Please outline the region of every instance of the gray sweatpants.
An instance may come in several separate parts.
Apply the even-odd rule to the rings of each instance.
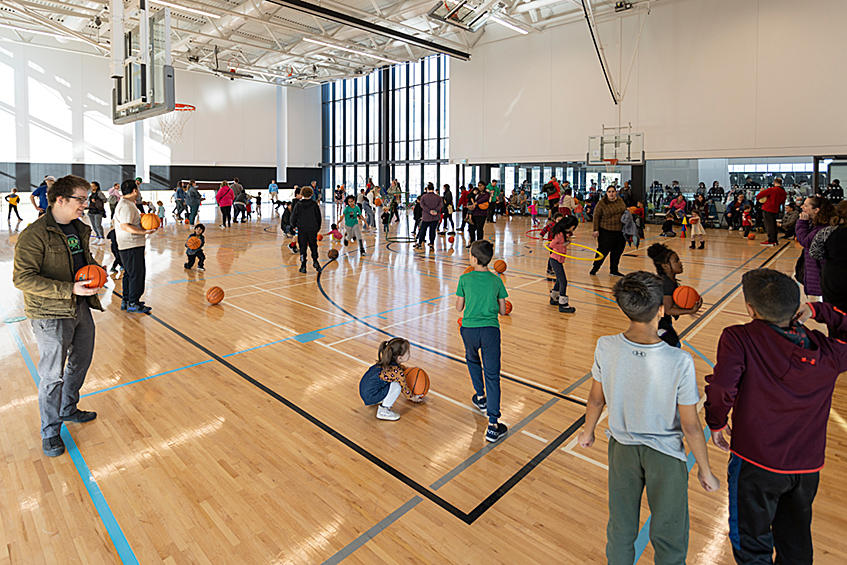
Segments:
[[[78,296],[78,301],[76,318],[60,319],[39,319],[31,320],[39,351],[38,373],[40,378],[38,392],[41,423],[41,435],[43,440],[60,434],[61,424],[60,416],[67,416],[76,412],[79,399],[79,392],[83,384],[92,359],[95,340],[95,327],[87,300]]]

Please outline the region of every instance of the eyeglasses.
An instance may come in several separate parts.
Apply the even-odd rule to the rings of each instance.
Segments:
[[[68,199],[71,199],[76,200],[81,203],[85,203],[88,199],[87,197],[83,197],[69,196]]]

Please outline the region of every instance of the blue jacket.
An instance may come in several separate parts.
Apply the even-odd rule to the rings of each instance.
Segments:
[[[388,393],[390,383],[381,379],[380,375],[382,368],[378,363],[369,368],[363,376],[360,382],[360,395],[365,405],[369,406],[377,404],[383,401]]]

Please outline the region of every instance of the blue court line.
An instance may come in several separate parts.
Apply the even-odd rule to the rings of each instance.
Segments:
[[[207,360],[177,368],[149,376],[130,381],[81,395],[80,398],[85,398],[105,392],[110,391],[127,386],[179,371],[201,365],[211,362],[213,360],[209,359]]]
[[[295,336],[294,335],[294,340],[300,343],[306,343],[320,339],[326,336],[317,331],[313,331]]]
[[[689,342],[685,340],[682,340],[682,343],[690,349],[702,359],[711,367],[714,368],[714,364],[704,355],[698,350]]]
[[[66,426],[62,425],[60,433],[68,452],[104,526],[122,563],[126,565],[138,565],[139,563],[123,532],[73,438]],[[18,348],[37,387],[40,379],[36,368],[15,327],[7,325]],[[0,309],[5,317],[5,310],[0,304]]]

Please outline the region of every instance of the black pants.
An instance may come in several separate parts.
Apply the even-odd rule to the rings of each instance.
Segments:
[[[220,208],[222,216],[222,225],[227,226],[231,226],[231,206],[221,206]]]
[[[9,219],[10,221],[13,210],[19,221],[23,219],[21,217],[19,214],[17,205],[11,204],[10,203],[9,208],[8,221]]]
[[[203,268],[206,258],[204,253],[202,249],[198,249],[194,254],[187,254],[187,259],[186,268],[192,268],[196,259],[198,263],[198,267]]]
[[[610,273],[618,272],[620,258],[626,246],[626,241],[622,231],[613,231],[599,228],[598,247],[598,251],[604,256],[593,263],[593,271],[597,271],[604,262],[607,256],[610,258]]]
[[[463,231],[466,225],[469,225],[469,221],[468,221],[470,213],[470,211],[465,207],[466,208],[462,208],[462,220],[461,224],[459,228],[460,231]]]
[[[308,231],[298,228],[298,241],[301,257],[301,262],[305,265],[307,258],[307,254],[308,250],[311,250],[312,259],[318,262],[317,231]]]
[[[810,528],[812,517],[812,504],[818,488],[819,472],[799,474],[781,474],[769,471],[747,462],[733,454],[728,465],[728,481],[730,516],[730,537],[736,562],[740,564],[771,564],[774,549],[776,549],[776,564],[799,565],[811,564],[813,560],[813,548]]]
[[[130,305],[137,304],[140,300],[145,290],[146,268],[144,255],[145,247],[143,246],[122,250],[120,250],[120,258],[125,270],[125,274],[123,280],[123,299]]]
[[[484,239],[484,228],[487,216],[483,215],[472,215],[471,218],[472,222],[469,226],[469,233],[471,242]]]
[[[772,212],[763,211],[763,221],[765,229],[767,233],[767,241],[771,243],[776,243],[778,240],[778,236],[776,220],[776,214]]]
[[[426,237],[427,230],[429,232],[429,241],[431,246],[434,245],[435,238],[436,236],[436,232],[439,221],[435,220],[436,221],[421,222],[418,233],[418,245],[422,245],[423,242]]]
[[[246,221],[246,205],[236,202],[234,205],[233,221],[238,223],[239,219],[239,214],[241,217],[242,222]]]
[[[118,248],[117,243],[113,235],[112,237],[108,237],[111,241],[111,252],[115,258],[110,271],[116,271],[117,267],[119,266],[123,268],[123,264],[121,260],[120,252]]]
[[[451,230],[455,230],[455,226],[452,213],[445,213],[443,217],[441,226],[442,230],[446,231],[448,222],[450,224]]]
[[[673,347],[681,348],[680,340],[678,335],[673,327],[672,322],[664,317],[660,319],[658,326],[659,328],[659,336],[661,340]]]

